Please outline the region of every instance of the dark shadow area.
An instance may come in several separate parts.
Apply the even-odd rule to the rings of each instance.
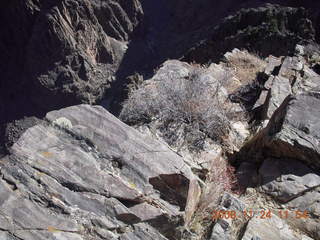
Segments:
[[[180,207],[180,211],[184,211],[185,210],[189,187],[189,180],[184,176],[180,174],[163,174],[159,176],[152,178],[149,179],[149,183],[157,190],[159,191],[160,195],[161,198],[168,202],[172,204]]]
[[[269,148],[252,149],[250,150],[244,146],[241,150],[228,158],[230,159],[237,170],[236,172],[237,182],[243,194],[247,188],[262,188],[264,193],[269,195],[281,203],[287,203],[298,197],[302,196],[307,192],[311,191],[320,186],[320,171],[309,167],[307,163],[299,159],[288,158],[284,157],[271,157]]]
[[[146,79],[152,77],[155,68],[161,64],[165,59],[161,49],[163,38],[170,39],[170,33],[165,30],[170,22],[170,18],[169,11],[166,6],[164,0],[157,1],[143,1],[142,5],[144,13],[144,19],[139,24],[131,35],[131,40],[128,45],[128,48],[117,71],[115,76],[116,80],[111,85],[110,89],[106,90],[105,99],[101,104],[105,107],[112,113],[117,116],[121,110],[121,103],[127,98],[128,90],[127,92],[128,77],[136,73],[140,74]]]

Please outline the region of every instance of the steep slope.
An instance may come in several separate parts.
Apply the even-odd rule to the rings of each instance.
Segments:
[[[1,92],[1,97],[9,106],[4,105],[6,115],[16,115],[12,110],[14,105],[23,104],[26,112],[41,112],[63,106],[84,102],[94,102],[102,97],[116,70],[126,49],[126,41],[139,23],[143,13],[139,1],[112,1],[108,2],[90,1],[37,1],[29,0],[27,1],[7,1],[2,3],[0,16],[4,27],[1,32],[0,46],[3,53],[1,59],[2,64],[1,74],[3,79],[1,89],[6,90]]]
[[[222,1],[213,3],[208,0],[202,0],[198,2],[161,0],[157,1],[120,0],[114,1],[89,1],[85,0],[77,1],[68,0],[50,1],[43,1],[31,0],[25,1],[16,0],[1,2],[0,19],[3,26],[0,35],[1,64],[0,73],[2,77],[0,88],[0,107],[1,123],[27,115],[41,115],[50,110],[81,103],[95,103],[105,99],[104,104],[115,113],[119,113],[120,104],[126,96],[124,85],[128,82],[127,77],[137,72],[149,77],[153,70],[168,58],[178,58],[185,54],[187,49],[193,46],[201,40],[207,39],[212,35],[213,29],[224,17],[234,13],[242,7],[256,7],[270,1]],[[317,19],[316,4],[305,0],[302,4],[314,10],[314,19]],[[271,1],[281,3],[285,5],[299,5],[294,1]],[[224,54],[225,48],[218,53]],[[15,107],[21,106],[19,112]],[[111,87],[110,92],[105,90]]]

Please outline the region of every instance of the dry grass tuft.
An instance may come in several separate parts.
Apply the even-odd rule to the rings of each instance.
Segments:
[[[249,84],[257,78],[258,73],[259,73],[264,70],[267,64],[266,61],[265,61],[256,54],[250,53],[248,51],[244,50],[243,51],[237,50],[239,51],[233,51],[232,54],[227,54],[226,57],[225,66],[234,70],[234,73],[237,78],[241,84],[241,85],[245,85]]]
[[[234,193],[238,186],[237,179],[235,175],[235,169],[231,166],[229,164],[226,159],[220,156],[216,157],[218,158],[213,159],[207,181],[206,182],[206,186],[203,191],[196,213],[194,217],[189,226],[190,230],[198,235],[197,239],[207,239],[209,231],[213,222],[212,217],[212,213],[219,205],[221,199],[220,199],[224,192]]]

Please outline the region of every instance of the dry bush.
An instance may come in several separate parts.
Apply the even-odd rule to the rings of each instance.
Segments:
[[[156,111],[154,108],[153,99],[151,92],[153,90],[149,88],[143,81],[142,77],[138,75],[134,75],[128,79],[130,81],[128,85],[128,99],[124,103],[123,108],[120,114],[120,119],[125,122],[132,125],[136,124],[149,122]]]
[[[261,58],[256,54],[250,53],[245,50],[241,50],[243,51],[238,50],[226,55],[226,59],[225,63],[225,67],[233,69],[235,75],[239,82],[242,86],[245,85],[249,84],[254,81],[257,77],[258,74],[265,69],[267,63]],[[234,90],[236,89],[232,89],[230,90]]]
[[[220,208],[219,204],[224,192],[228,192],[233,193],[238,189],[238,184],[237,179],[235,175],[235,169],[231,166],[229,164],[227,160],[220,156],[217,156],[211,163],[210,171],[208,175],[209,176],[206,182],[206,185],[203,191],[196,213],[189,226],[189,227],[193,233],[194,231],[199,238],[196,239],[208,239],[205,237],[210,229],[213,222],[212,217],[212,212],[218,208]]]
[[[207,180],[207,185],[202,196],[199,206],[199,211],[201,212],[207,208],[212,210],[217,204],[220,198],[224,192],[237,193],[239,188],[236,175],[235,177],[235,169],[228,162],[228,161],[221,157],[218,157],[211,162],[210,171],[208,175],[209,177]]]
[[[162,125],[160,128],[171,145],[174,141],[174,137],[179,129],[183,128],[183,133],[185,137],[191,137],[186,141],[190,144],[201,141],[204,137],[209,137],[214,140],[218,141],[229,132],[229,121],[227,117],[227,110],[223,108],[224,104],[221,95],[221,91],[223,79],[214,81],[210,78],[202,77],[206,70],[200,67],[192,70],[187,78],[178,78],[169,72],[164,79],[149,81],[130,91],[128,100],[124,104],[122,111],[120,115],[120,119],[129,124],[136,124],[148,122],[157,119]]]

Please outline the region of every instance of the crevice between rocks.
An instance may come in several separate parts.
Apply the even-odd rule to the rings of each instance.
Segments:
[[[175,205],[179,206],[181,211],[185,211],[186,203],[188,195],[189,185],[190,181],[186,177],[181,174],[161,174],[161,175],[149,179],[149,183],[157,190],[160,192],[160,198],[174,205]]]
[[[16,191],[18,188],[15,182],[12,181],[7,178],[6,178],[3,174],[2,179],[9,187],[12,191]],[[1,176],[1,172],[0,170],[0,174]]]

